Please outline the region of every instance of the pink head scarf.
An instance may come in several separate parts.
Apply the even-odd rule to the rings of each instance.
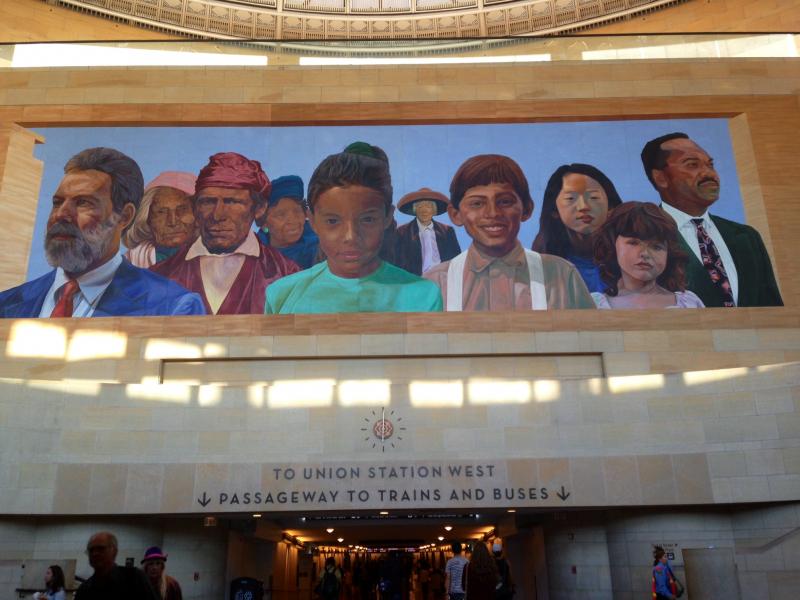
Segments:
[[[154,179],[146,185],[144,192],[157,187],[167,187],[179,190],[190,196],[195,193],[196,176],[192,173],[176,171],[166,171],[161,173]]]

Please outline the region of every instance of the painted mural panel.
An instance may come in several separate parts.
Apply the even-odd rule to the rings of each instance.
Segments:
[[[39,130],[48,141],[38,149],[45,166],[35,237],[27,283],[0,293],[0,317],[65,317],[206,314],[288,314],[358,312],[408,312],[771,306],[783,303],[759,232],[743,222],[743,211],[726,119],[571,123],[325,127],[172,128],[51,128]]]

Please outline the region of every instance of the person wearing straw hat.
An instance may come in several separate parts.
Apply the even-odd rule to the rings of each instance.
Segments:
[[[398,211],[415,216],[414,220],[397,228],[396,237],[395,265],[419,276],[434,266],[457,256],[461,251],[454,228],[433,220],[433,218],[446,212],[449,204],[448,197],[429,188],[423,188],[403,196],[398,203]]]
[[[182,592],[179,583],[172,577],[165,574],[165,564],[167,560],[167,555],[163,553],[159,547],[154,546],[147,549],[141,562],[144,571],[150,584],[162,600],[182,600]]]

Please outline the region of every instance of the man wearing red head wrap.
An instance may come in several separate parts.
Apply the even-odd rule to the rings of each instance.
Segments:
[[[298,266],[277,251],[260,243],[252,229],[253,222],[264,214],[271,185],[259,162],[232,152],[214,154],[198,176],[193,201],[193,210],[200,235],[192,244],[185,246],[173,257],[153,266],[152,270],[168,277],[201,295],[209,313],[218,314],[263,314],[266,288],[272,281],[299,270]]]

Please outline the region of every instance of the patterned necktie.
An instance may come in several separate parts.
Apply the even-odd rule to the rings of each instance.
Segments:
[[[73,300],[76,293],[80,289],[77,280],[70,279],[62,287],[62,293],[60,298],[50,315],[51,318],[66,317],[71,317],[73,312]]]
[[[703,226],[703,218],[696,218],[691,220],[696,227],[698,241],[703,265],[708,273],[711,280],[720,290],[723,295],[723,307],[735,307],[736,305],[733,297],[732,290],[726,271],[717,248],[710,236]]]

